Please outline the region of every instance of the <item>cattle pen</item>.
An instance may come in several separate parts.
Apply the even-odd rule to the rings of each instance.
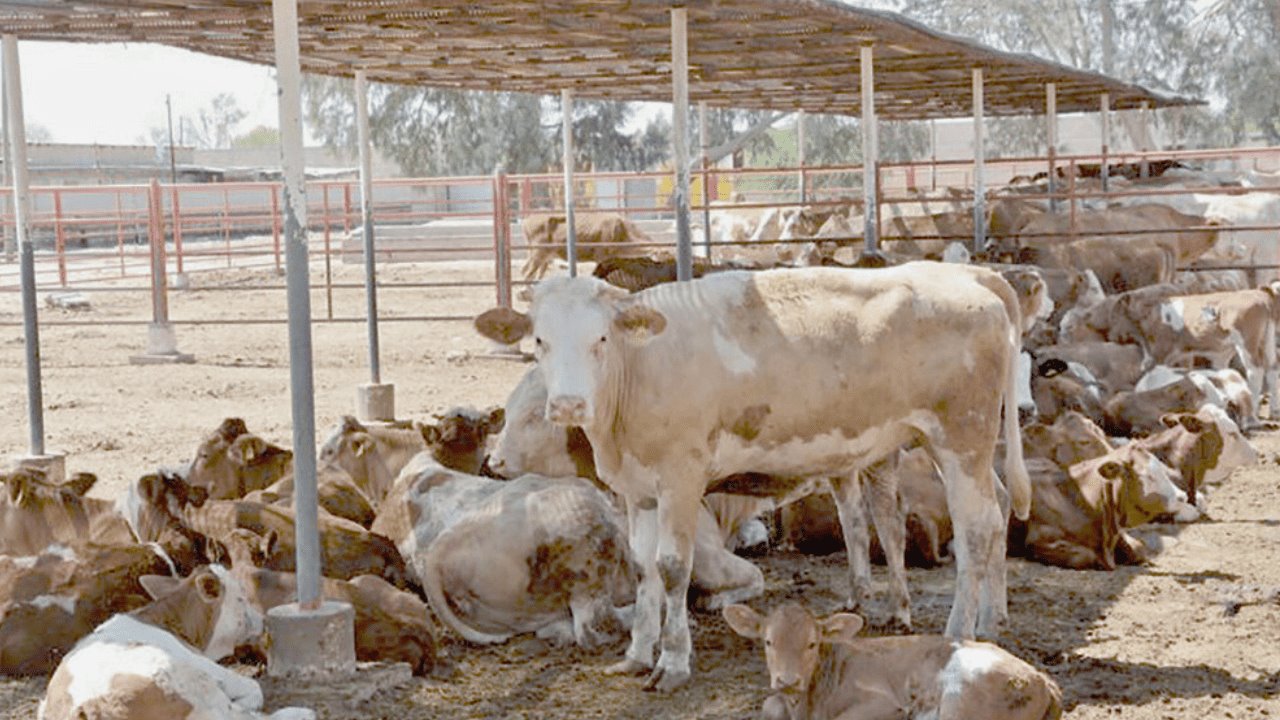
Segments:
[[[862,228],[829,239],[864,258],[892,248],[894,222],[937,202],[970,220],[971,232],[922,234],[984,251],[993,187],[1046,171],[1045,197],[1065,205],[1074,236],[1076,211],[1132,196],[1274,194],[1276,149],[1117,154],[1103,141],[1097,155],[995,161],[983,155],[984,116],[1048,112],[1050,146],[1057,111],[1139,111],[1196,104],[1093,73],[986,48],[891,15],[818,0],[750,0],[738,4],[548,2],[535,14],[523,3],[404,2],[348,4],[219,0],[197,3],[23,3],[0,7],[15,172],[11,218],[19,263],[0,267],[2,325],[25,328],[3,343],[6,408],[29,401],[30,456],[45,457],[44,411],[50,413],[48,439],[105,478],[97,492],[116,495],[142,471],[183,460],[195,440],[221,417],[247,416],[259,431],[292,446],[297,463],[299,603],[309,612],[318,604],[316,422],[333,423],[349,411],[351,387],[361,388],[367,347],[375,386],[379,384],[378,327],[385,323],[385,373],[401,385],[400,417],[424,416],[457,404],[497,405],[525,370],[521,363],[488,363],[466,323],[487,306],[514,305],[520,222],[537,211],[622,214],[643,228],[654,249],[671,249],[680,281],[694,272],[694,214],[702,211],[707,257],[765,241],[779,263],[795,261],[787,247],[814,241],[795,236],[713,242],[710,218],[723,175],[740,194],[730,209],[766,214],[775,208],[839,208]],[[1222,553],[1230,542],[1274,548],[1273,467],[1248,467],[1219,499],[1213,523],[1144,529],[1143,540],[1161,551],[1150,567],[1074,573],[1015,560],[1010,571],[1011,622],[1001,642],[1065,686],[1070,717],[1250,717],[1279,712],[1274,589],[1280,582],[1269,556]],[[283,183],[28,188],[16,40],[149,41],[277,65],[280,85]],[[676,169],[667,173],[542,175],[392,180],[353,182],[304,180],[298,83],[301,69],[365,80],[560,93],[566,108],[575,98],[674,100]],[[668,697],[642,693],[636,678],[600,675],[623,646],[587,651],[528,638],[484,650],[443,635],[439,676],[381,682],[374,669],[308,687],[265,673],[268,705],[313,704],[323,717],[751,717],[767,693],[759,654],[729,634],[718,614],[696,613],[694,682]],[[691,167],[683,127],[690,101],[736,107],[862,114],[864,166],[730,171]],[[975,117],[975,158],[967,162],[883,163],[876,158],[876,119],[970,116]],[[824,611],[837,608],[844,585],[840,562],[781,552],[763,558],[766,602],[799,599]],[[1154,165],[1169,160],[1251,179],[1213,189],[1108,187],[1113,167],[1146,181]],[[918,631],[941,631],[951,595],[951,569],[945,567],[911,575]],[[28,718],[45,689],[40,679],[0,681],[0,712]],[[195,361],[158,365],[131,364],[125,357],[145,344],[120,327],[147,326],[146,359]],[[1259,234],[1266,250],[1280,222],[1266,218],[1234,228]],[[575,226],[570,219],[566,247],[568,273],[577,273]],[[1280,444],[1270,431],[1255,437],[1269,460]],[[22,447],[18,422],[3,435],[3,448]],[[1255,255],[1241,264],[1256,272],[1280,264]],[[779,82],[778,67],[797,81]]]

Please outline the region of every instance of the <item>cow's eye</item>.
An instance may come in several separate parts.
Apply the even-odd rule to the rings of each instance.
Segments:
[[[599,340],[600,343],[605,343],[607,340],[607,336],[601,336]]]
[[[535,340],[535,345],[540,348],[544,347],[544,343],[543,341],[540,337],[536,337]]]

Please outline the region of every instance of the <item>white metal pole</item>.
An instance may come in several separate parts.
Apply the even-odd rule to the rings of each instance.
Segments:
[[[375,242],[374,231],[372,187],[372,151],[369,126],[367,77],[365,70],[356,70],[354,76],[357,124],[357,137],[359,157],[359,180],[361,191],[361,208],[368,334],[368,350],[372,384],[380,384],[380,353],[377,300]]]
[[[562,155],[564,186],[564,200],[566,227],[566,257],[569,267],[569,275],[573,277],[577,276],[577,256],[576,227],[574,211],[574,175],[572,124],[573,104],[573,94],[571,89],[562,89],[561,94],[562,122]]]
[[[19,250],[21,297],[23,315],[30,449],[32,456],[40,456],[45,454],[40,346],[38,325],[33,245],[28,226],[31,211],[29,191],[28,162],[17,37],[13,35],[3,35],[3,62],[5,101],[8,117],[8,142],[12,161],[15,234]]]
[[[1100,170],[1103,192],[1107,192],[1109,188],[1109,163],[1108,159],[1110,132],[1110,106],[1109,93],[1101,93],[1100,98],[1100,120],[1101,126],[1100,133],[1101,137],[1100,154],[1101,159]]]
[[[797,138],[798,176],[799,198],[801,206],[807,203],[806,173],[804,169],[806,164],[806,152],[805,127],[806,113],[802,108],[797,114]]]
[[[712,240],[711,236],[710,197],[712,180],[710,170],[710,138],[709,140],[707,105],[705,101],[698,103],[699,113],[699,139],[702,171],[704,240],[706,258],[709,263],[712,259]]]
[[[1051,197],[1050,201],[1050,210],[1056,212],[1058,204],[1057,198],[1052,197],[1057,191],[1056,170],[1056,151],[1058,143],[1057,104],[1056,83],[1046,83],[1046,137],[1048,168],[1048,191]]]
[[[864,187],[864,251],[869,254],[875,253],[878,247],[877,190],[876,186],[877,170],[877,133],[874,97],[874,82],[873,47],[869,44],[863,44],[860,51],[860,98],[862,122],[863,183]]]
[[[672,130],[674,172],[673,205],[676,223],[676,237],[677,281],[692,280],[692,243],[690,223],[688,148],[687,126],[689,106],[687,33],[687,7],[672,7],[671,12],[673,112]]]
[[[286,246],[287,293],[294,460],[298,603],[305,609],[315,609],[321,600],[317,494],[316,479],[314,393],[305,188],[300,84],[301,78],[297,0],[273,0],[273,29],[278,87],[282,172],[284,180],[284,231]]]
[[[8,187],[11,181],[13,160],[10,150],[9,133],[8,108],[6,83],[3,79],[4,73],[0,72],[0,140],[3,144],[3,172],[0,176],[0,181]],[[4,259],[7,262],[13,261],[16,254],[16,240],[10,236],[8,225],[4,225],[2,230]],[[5,209],[0,204],[0,213]],[[7,197],[4,204],[8,203]]]
[[[973,72],[972,88],[973,94],[974,128],[974,246],[973,250],[975,254],[982,252],[986,244],[985,233],[985,153],[984,142],[985,138],[984,115],[984,75],[981,67],[974,67]]]

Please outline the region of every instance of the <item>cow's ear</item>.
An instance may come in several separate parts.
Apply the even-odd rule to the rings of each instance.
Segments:
[[[646,341],[660,334],[665,330],[667,323],[666,317],[660,312],[652,308],[638,304],[629,304],[620,309],[613,321],[613,326],[627,338],[634,341]]]
[[[96,484],[98,478],[93,473],[81,472],[75,474],[71,479],[63,483],[63,487],[69,490],[76,495],[83,496]]]
[[[28,479],[20,473],[16,473],[7,477],[8,495],[10,503],[16,505],[21,505],[28,488],[27,487]]]
[[[483,313],[475,319],[474,325],[478,332],[485,337],[505,345],[511,345],[516,343],[531,332],[531,321],[528,315],[507,307],[498,307]]]
[[[1103,478],[1112,479],[1119,477],[1123,474],[1123,467],[1120,463],[1114,462],[1107,462],[1099,467],[1098,472]]]
[[[247,427],[243,419],[239,418],[226,418],[219,427],[217,432],[225,442],[230,443],[242,435],[247,433]]]
[[[485,428],[488,433],[496,433],[501,431],[505,424],[505,408],[501,407],[496,407],[491,409],[485,422]]]
[[[263,439],[255,435],[246,435],[237,439],[228,450],[228,455],[238,464],[247,466],[252,464],[265,453],[267,446]]]
[[[195,583],[197,591],[201,599],[207,603],[212,603],[216,602],[221,598],[223,589],[221,581],[218,576],[211,572],[205,572],[198,576]]]
[[[189,486],[187,498],[188,503],[198,508],[203,506],[209,498],[209,492],[208,488],[201,486]]]
[[[1168,413],[1161,416],[1160,421],[1167,428],[1173,428],[1179,426],[1179,415],[1175,413]]]
[[[430,446],[435,446],[441,442],[441,436],[439,426],[432,424],[424,424],[420,426],[420,431],[425,442]]]
[[[730,627],[734,632],[745,638],[754,639],[761,637],[763,630],[764,618],[757,612],[744,604],[731,604],[722,609],[723,616]]]
[[[157,504],[164,494],[166,489],[166,485],[160,475],[156,473],[150,473],[141,477],[138,482],[138,487],[141,497],[151,504]]]
[[[373,447],[373,440],[368,434],[362,434],[352,438],[350,446],[355,455],[362,458],[372,451]]]
[[[854,613],[836,613],[818,621],[818,626],[824,643],[847,643],[852,641],[864,624],[863,618]]]
[[[142,587],[153,600],[159,599],[171,593],[177,588],[181,581],[179,578],[157,575],[142,575],[138,579]]]
[[[274,529],[267,533],[262,542],[262,551],[265,558],[269,558],[274,555],[279,543],[279,535]]]

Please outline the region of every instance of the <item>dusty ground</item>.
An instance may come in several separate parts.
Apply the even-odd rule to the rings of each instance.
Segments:
[[[1254,438],[1267,461],[1240,471],[1211,497],[1210,519],[1182,528],[1158,527],[1145,535],[1165,548],[1150,566],[1108,573],[1068,571],[1012,560],[1009,573],[1011,625],[1002,643],[1054,676],[1063,688],[1071,718],[1200,719],[1280,717],[1280,577],[1279,432]],[[281,444],[290,444],[287,339],[284,325],[178,326],[179,349],[197,356],[195,365],[163,367],[130,366],[128,357],[145,349],[145,328],[93,325],[42,329],[48,447],[69,452],[68,469],[96,471],[102,479],[94,494],[109,496],[126,480],[158,464],[182,462],[199,439],[227,415],[242,415],[252,429]],[[622,654],[622,642],[597,654],[549,647],[531,639],[485,650],[444,639],[448,670],[437,678],[404,680],[393,672],[369,670],[348,686],[308,692],[268,685],[269,704],[312,703],[330,718],[747,718],[762,701],[766,679],[761,649],[733,636],[718,616],[694,613],[695,677],[691,686],[666,698],[640,691],[640,679],[604,677],[599,671]],[[458,404],[500,404],[525,368],[519,363],[465,357],[488,348],[465,323],[384,323],[382,328],[383,377],[396,384],[399,416],[422,417]],[[363,324],[319,324],[314,329],[316,412],[320,433],[354,407],[355,386],[368,379]],[[808,557],[780,552],[759,559],[769,584],[762,608],[792,597],[825,611],[836,606],[846,583],[842,556]],[[243,271],[192,275],[192,289],[170,297],[174,319],[284,317],[283,291],[220,291],[207,288],[246,280]],[[0,406],[11,421],[0,427],[0,453],[9,456],[26,450],[25,383],[20,327],[0,327]],[[386,315],[472,314],[490,306],[492,290],[386,290],[379,299]],[[949,606],[953,569],[911,571],[914,610],[920,632],[940,632]],[[94,293],[92,310],[79,314],[42,310],[44,320],[148,318],[149,302],[143,293]],[[481,262],[394,266],[382,275],[389,281],[488,279],[492,270]],[[45,680],[0,679],[0,718],[33,718]],[[335,294],[335,316],[358,316],[364,307],[361,293],[349,290]],[[0,294],[0,321],[20,320],[17,295]],[[358,271],[338,264],[336,279],[359,283]],[[254,271],[250,279],[281,283],[272,273]],[[323,315],[325,297],[316,292],[312,304]]]

